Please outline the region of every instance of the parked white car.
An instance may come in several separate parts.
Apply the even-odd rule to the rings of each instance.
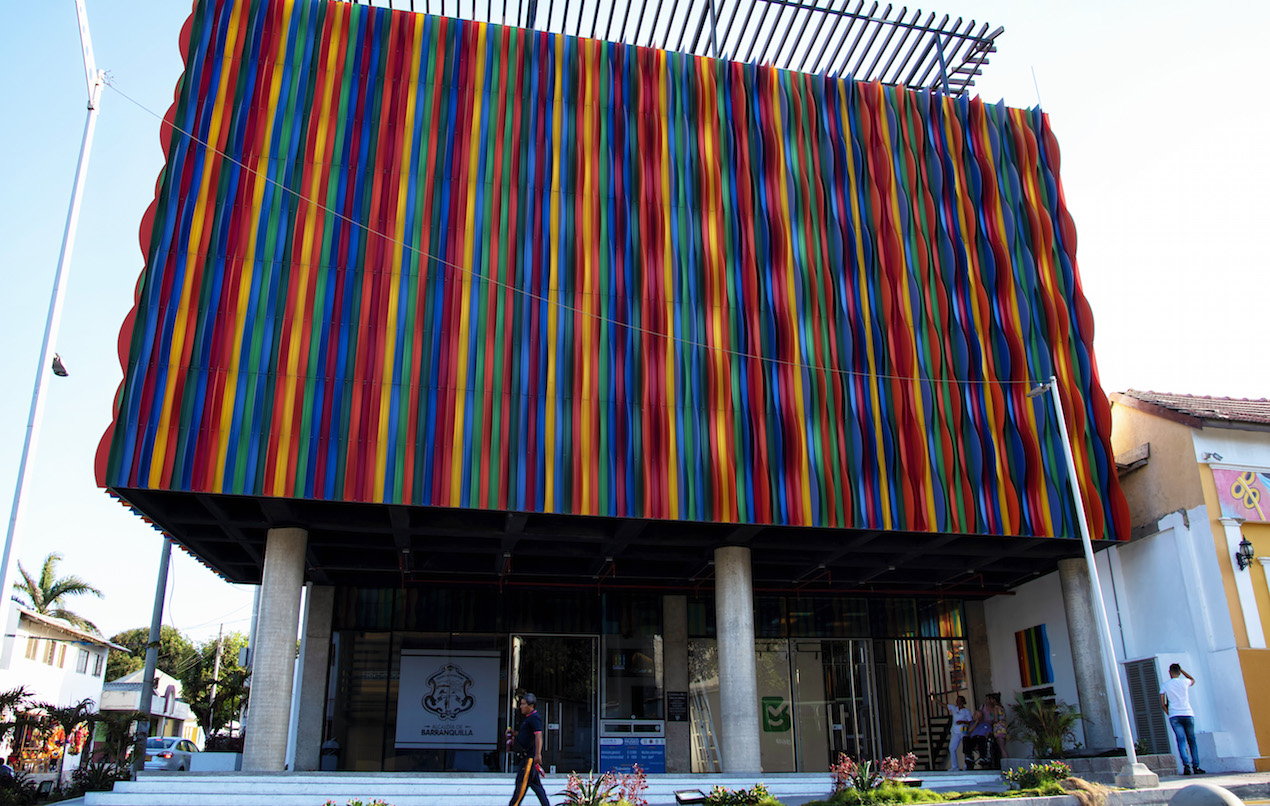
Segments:
[[[192,754],[199,751],[192,741],[178,737],[152,737],[147,739],[144,766],[144,770],[158,770],[187,771],[191,769]]]

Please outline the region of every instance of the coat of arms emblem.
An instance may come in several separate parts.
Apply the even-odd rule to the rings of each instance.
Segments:
[[[426,710],[435,714],[444,720],[451,720],[473,707],[475,700],[468,692],[468,688],[474,680],[458,666],[451,663],[443,666],[426,680],[431,690],[422,699],[422,705]]]

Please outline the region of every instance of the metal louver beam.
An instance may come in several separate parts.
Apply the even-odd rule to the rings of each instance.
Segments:
[[[817,74],[827,74],[963,95],[967,93],[986,66],[1004,29],[944,15],[936,25],[937,14],[890,3],[879,12],[879,2],[862,0],[720,0],[640,0],[622,5],[606,0],[454,0],[350,0],[354,3],[536,29],[546,32],[606,39],[627,44],[755,63]]]

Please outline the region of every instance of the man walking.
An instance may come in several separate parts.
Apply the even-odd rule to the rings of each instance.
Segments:
[[[519,700],[519,709],[523,718],[512,749],[517,772],[516,786],[508,806],[519,806],[528,788],[533,788],[541,806],[549,806],[549,801],[541,782],[541,768],[543,737],[543,723],[535,707],[537,698],[531,693],[524,693]]]
[[[1189,688],[1194,685],[1195,679],[1177,663],[1172,663],[1169,668],[1170,678],[1163,686],[1160,695],[1161,705],[1168,717],[1169,722],[1177,741],[1178,749],[1183,765],[1183,775],[1202,774],[1206,772],[1198,766],[1198,753],[1194,725],[1194,713],[1189,701]]]

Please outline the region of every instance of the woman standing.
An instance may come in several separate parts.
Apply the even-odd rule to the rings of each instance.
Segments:
[[[1008,725],[1006,712],[997,693],[987,695],[987,709],[992,727],[992,736],[996,744],[995,763],[995,769],[1001,769],[1002,761],[1006,753],[1006,745],[1008,737]]]

